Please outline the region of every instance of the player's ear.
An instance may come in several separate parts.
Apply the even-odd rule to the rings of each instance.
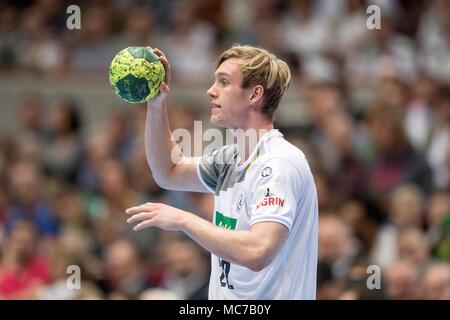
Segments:
[[[262,102],[263,97],[264,93],[264,89],[263,86],[259,85],[256,85],[253,89],[251,93],[250,102],[251,104],[255,104],[261,101]]]

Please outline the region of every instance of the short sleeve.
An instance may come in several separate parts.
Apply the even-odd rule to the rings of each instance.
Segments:
[[[207,190],[212,193],[214,193],[217,185],[217,181],[219,173],[217,167],[214,162],[214,153],[210,153],[201,157],[197,163],[197,172],[199,179]]]
[[[203,156],[197,162],[197,173],[200,180],[207,190],[211,192],[211,193],[215,193],[222,173],[226,171],[236,160],[236,154],[234,146],[226,146]]]
[[[252,189],[250,208],[250,226],[257,222],[268,221],[278,222],[284,225],[290,230],[294,222],[300,195],[302,188],[302,181],[300,171],[290,160],[281,158],[273,158],[258,167],[258,171],[253,185],[254,193]]]

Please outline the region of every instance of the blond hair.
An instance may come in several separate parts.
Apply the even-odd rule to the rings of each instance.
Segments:
[[[264,89],[263,105],[262,112],[269,118],[273,120],[275,112],[284,93],[288,88],[291,82],[291,73],[287,63],[279,59],[273,54],[263,49],[247,45],[234,44],[233,46],[222,53],[216,63],[216,69],[226,60],[233,58],[237,58],[241,60],[239,66],[243,75],[242,88],[248,88],[252,86],[261,85]]]

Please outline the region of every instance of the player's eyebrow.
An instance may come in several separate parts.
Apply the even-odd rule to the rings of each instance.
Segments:
[[[224,76],[229,77],[230,75],[224,72],[220,72],[216,74],[216,77],[220,76]]]

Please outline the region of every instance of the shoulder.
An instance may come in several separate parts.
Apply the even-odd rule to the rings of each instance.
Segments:
[[[286,174],[296,176],[302,176],[310,172],[310,168],[305,155],[300,149],[283,139],[277,145],[272,147],[255,161],[254,168],[261,176],[267,175],[268,171],[271,171],[278,174]]]
[[[226,145],[205,155],[205,159],[215,164],[220,165],[231,164],[235,162],[237,158],[237,149],[236,145]]]

